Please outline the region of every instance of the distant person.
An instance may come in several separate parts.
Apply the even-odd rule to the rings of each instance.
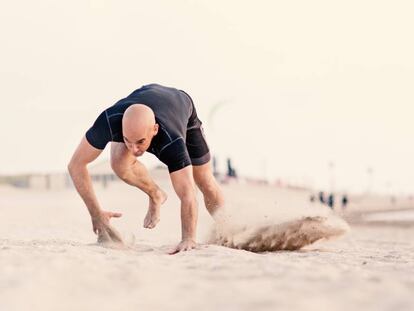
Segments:
[[[325,204],[325,195],[323,191],[320,191],[318,196],[319,198],[319,200],[321,204]]]
[[[219,173],[218,174],[217,163],[217,157],[215,156],[214,155],[212,159],[213,171],[213,175],[216,177],[218,177]]]
[[[345,210],[347,208],[348,202],[348,198],[346,194],[342,196],[342,210]]]
[[[310,194],[310,198],[309,198],[311,203],[314,203],[316,199],[315,197],[316,196],[312,194],[311,196]]]
[[[230,177],[234,177],[236,178],[237,176],[236,171],[233,166],[231,162],[231,160],[229,157],[227,160],[227,176]]]
[[[333,211],[334,208],[334,194],[331,193],[328,197],[327,204]]]
[[[86,133],[68,165],[70,175],[92,218],[93,230],[98,236],[98,240],[105,240],[122,242],[121,236],[110,226],[111,217],[120,217],[122,214],[102,210],[94,192],[87,168],[87,164],[95,160],[110,141],[111,143],[111,166],[115,173],[125,182],[140,189],[149,196],[148,212],[144,220],[144,228],[154,228],[160,219],[160,206],[167,200],[167,195],[150,177],[145,167],[136,158],[141,156],[147,151],[153,154],[168,167],[173,187],[181,201],[182,240],[172,253],[196,248],[197,205],[194,181],[204,195],[205,205],[211,216],[224,205],[224,197],[213,175],[210,163],[210,153],[196,109],[190,96],[184,91],[155,84],[150,84],[137,89],[125,98],[120,100],[100,114],[92,126]]]

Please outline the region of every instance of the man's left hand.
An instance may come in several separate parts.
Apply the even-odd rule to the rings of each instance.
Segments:
[[[195,249],[197,245],[195,241],[190,239],[184,239],[186,240],[182,240],[173,250],[168,253],[171,255],[173,255],[183,251],[188,251],[192,249]]]

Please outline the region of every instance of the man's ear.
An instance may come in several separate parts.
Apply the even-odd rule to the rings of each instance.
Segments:
[[[159,125],[156,123],[154,126],[154,135],[156,135],[157,134],[159,129]]]

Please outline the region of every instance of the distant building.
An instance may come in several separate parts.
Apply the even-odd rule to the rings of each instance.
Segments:
[[[68,172],[59,173],[37,174],[31,174],[7,176],[0,176],[0,183],[8,184],[16,187],[23,188],[53,190],[58,190],[73,187],[73,183]],[[97,185],[100,185],[105,188],[109,186],[112,182],[121,181],[112,169],[109,160],[104,160],[100,162],[92,163],[87,167],[93,183]],[[166,166],[160,165],[150,171],[151,176],[156,180],[164,177],[169,174]]]

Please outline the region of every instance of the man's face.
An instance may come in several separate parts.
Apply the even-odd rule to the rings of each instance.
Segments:
[[[157,134],[158,130],[158,124],[155,124],[154,128],[150,128],[142,131],[137,131],[139,132],[134,135],[128,135],[128,133],[124,133],[123,139],[126,146],[131,153],[136,157],[142,156],[144,153],[149,147],[154,136]]]

